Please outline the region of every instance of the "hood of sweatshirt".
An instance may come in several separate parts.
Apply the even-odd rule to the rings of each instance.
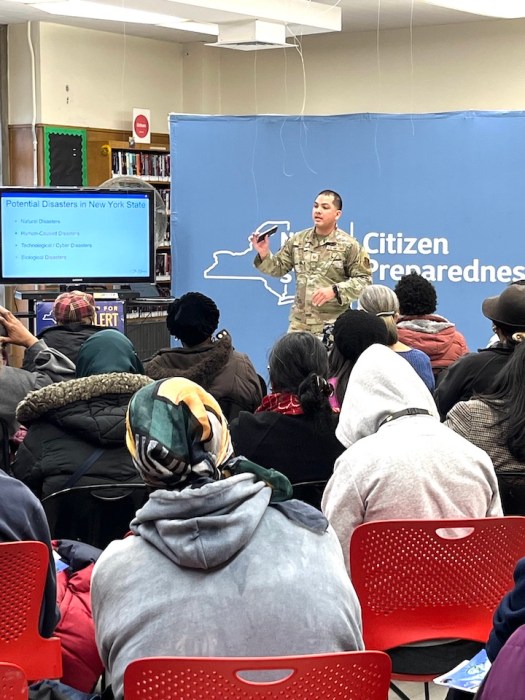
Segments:
[[[179,566],[200,569],[209,569],[222,565],[236,555],[250,540],[265,512],[270,500],[271,488],[262,481],[256,481],[253,474],[240,474],[223,480],[208,483],[198,488],[187,487],[180,491],[157,490],[152,493],[144,507],[137,512],[135,518],[131,523],[131,530],[146,541]]]
[[[357,361],[350,376],[342,407],[336,435],[340,442],[347,448],[360,439],[376,433],[381,423],[387,416],[409,408],[425,409],[438,421],[439,415],[435,403],[425,384],[406,360],[385,346],[375,344],[365,350]]]

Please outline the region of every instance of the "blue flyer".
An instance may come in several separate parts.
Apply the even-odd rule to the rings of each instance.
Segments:
[[[442,675],[434,679],[434,683],[440,685],[465,691],[475,694],[487,674],[491,664],[487,656],[484,648],[470,660],[461,663],[449,672]]]

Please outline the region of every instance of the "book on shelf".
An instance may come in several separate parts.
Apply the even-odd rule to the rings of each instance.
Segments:
[[[113,176],[124,175],[129,175],[144,178],[142,179],[160,182],[168,182],[170,178],[170,153],[164,153],[131,151],[116,149],[112,153],[112,172]]]
[[[156,252],[156,263],[155,268],[156,276],[159,277],[169,276],[171,273],[171,254],[168,252]]]

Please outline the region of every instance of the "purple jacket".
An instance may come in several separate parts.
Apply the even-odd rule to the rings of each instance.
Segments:
[[[514,632],[500,651],[475,699],[477,700],[523,700],[525,696],[525,625],[523,625]]]

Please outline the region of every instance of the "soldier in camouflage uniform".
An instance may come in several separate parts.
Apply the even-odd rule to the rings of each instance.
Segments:
[[[318,194],[313,207],[314,227],[294,234],[274,256],[270,253],[268,236],[258,243],[256,233],[250,238],[257,253],[254,264],[261,272],[276,277],[282,277],[294,268],[296,275],[296,293],[290,316],[289,331],[309,331],[317,335],[322,334],[324,325],[332,322],[347,309],[351,301],[357,299],[363,287],[371,283],[370,261],[367,253],[355,239],[336,227],[342,210],[342,201],[338,194],[328,189]]]

